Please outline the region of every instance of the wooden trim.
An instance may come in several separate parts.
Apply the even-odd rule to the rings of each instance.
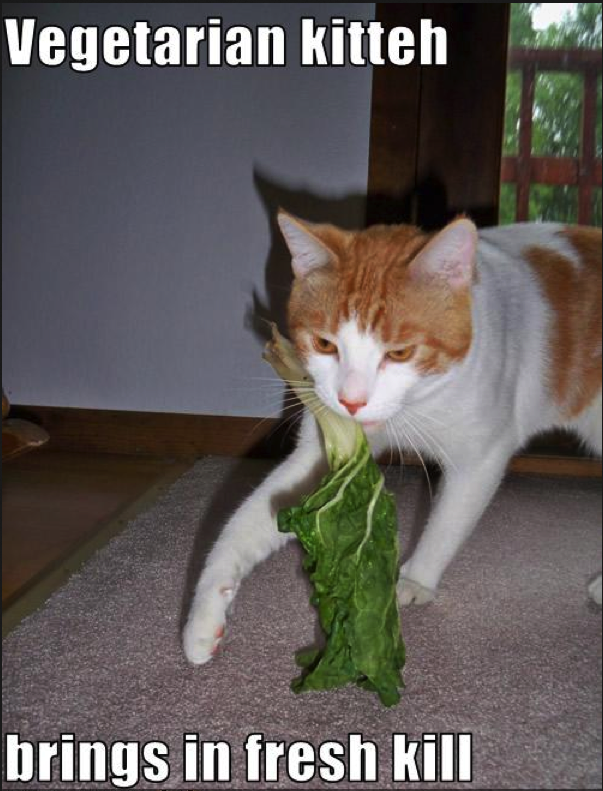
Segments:
[[[558,157],[536,157],[532,156],[530,160],[530,170],[529,179],[532,184],[564,185],[577,186],[580,182],[580,160],[576,158]],[[502,163],[501,175],[503,183],[513,183],[518,181],[518,157],[510,156],[504,156]],[[599,159],[594,161],[590,176],[593,186],[602,187],[602,161]]]
[[[557,71],[566,72],[570,71],[581,72],[587,70],[592,70],[596,72],[601,72],[601,51],[596,49],[566,48],[540,48],[536,49],[521,47],[515,47],[510,51],[509,60],[509,70],[521,69],[526,65],[530,65],[540,71]]]
[[[595,182],[597,165],[596,148],[597,102],[597,86],[598,72],[594,67],[587,70],[584,75],[583,103],[579,181],[579,188],[578,223],[587,224],[593,222],[592,187]],[[601,53],[599,49],[598,70],[601,71]]]
[[[204,455],[249,456],[258,458],[277,457],[291,448],[292,438],[286,421],[248,417],[198,415],[190,414],[104,410],[34,406],[13,406],[10,413],[39,424],[49,435],[48,449],[64,451],[127,454],[170,458],[193,458]]]
[[[532,142],[533,108],[535,95],[536,77],[536,66],[532,63],[525,66],[522,76],[522,83],[520,107],[520,121],[517,165],[516,220],[527,220],[529,215],[531,160]]]
[[[588,478],[602,478],[603,466],[600,460],[592,458],[576,458],[557,456],[532,456],[527,454],[513,458],[509,466],[509,471],[516,473],[567,477]]]
[[[420,87],[421,73],[420,66],[414,63],[403,68],[389,63],[373,68],[367,211],[367,224],[411,222],[415,220],[416,208],[414,204],[419,140]],[[381,22],[387,32],[397,25],[404,25],[415,31],[419,29],[423,4],[376,3],[375,20]]]
[[[265,458],[282,458],[292,449],[295,433],[287,421],[261,418],[79,409],[57,407],[13,406],[12,413],[41,425],[50,434],[48,449],[79,452],[116,453],[166,458],[191,459],[205,455]],[[510,469],[520,473],[600,478],[603,470],[600,460],[584,456],[578,443],[565,432],[556,432],[534,440],[525,452],[513,459]],[[405,463],[415,465],[421,464],[415,456],[405,456]],[[387,453],[382,460],[387,464],[390,460]]]
[[[427,229],[440,228],[460,213],[467,213],[480,226],[492,226],[498,223],[508,48],[509,4],[438,4],[424,4],[423,14],[446,29],[448,38],[448,64],[443,68],[424,67],[422,71],[419,161],[417,165],[418,224]]]

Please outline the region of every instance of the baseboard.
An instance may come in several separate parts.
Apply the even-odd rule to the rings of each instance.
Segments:
[[[49,449],[77,452],[116,453],[166,458],[189,459],[207,455],[265,458],[282,458],[293,446],[295,430],[286,420],[243,417],[85,409],[15,405],[11,409],[11,416],[29,420],[39,425],[49,433]],[[523,473],[579,477],[601,478],[603,468],[600,460],[585,456],[577,443],[567,434],[556,432],[538,438],[520,455],[513,459],[510,470]],[[419,459],[405,456],[405,463],[420,464]]]
[[[64,451],[129,454],[167,458],[193,458],[205,455],[248,456],[253,457],[277,457],[290,449],[293,438],[284,421],[247,417],[201,415],[170,413],[86,409],[74,408],[15,405],[11,407],[11,416],[27,419],[43,427],[50,436],[47,448]]]

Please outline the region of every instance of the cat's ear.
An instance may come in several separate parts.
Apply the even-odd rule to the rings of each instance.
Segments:
[[[321,235],[326,235],[328,226],[313,225],[302,221],[280,209],[277,217],[278,223],[292,257],[292,267],[296,277],[303,277],[313,270],[334,263],[336,259],[336,254],[326,241],[322,240]]]
[[[454,290],[460,290],[469,288],[474,279],[475,269],[475,259],[477,243],[477,231],[475,225],[468,218],[462,218],[454,221],[447,226],[429,242],[412,262],[408,269],[409,276],[413,279],[424,281],[444,281]]]

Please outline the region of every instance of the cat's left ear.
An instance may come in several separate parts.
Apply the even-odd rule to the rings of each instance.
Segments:
[[[442,281],[446,283],[454,290],[462,290],[470,287],[474,279],[477,242],[477,230],[473,222],[466,218],[460,218],[451,223],[435,236],[409,265],[408,272],[410,278],[425,281]]]
[[[295,217],[279,209],[277,220],[292,257],[292,267],[296,277],[304,277],[313,270],[336,263],[337,259],[336,249],[341,232],[332,226],[311,224]]]

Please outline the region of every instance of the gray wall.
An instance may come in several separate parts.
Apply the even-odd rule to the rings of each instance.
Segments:
[[[349,226],[362,225],[368,162],[371,69],[367,68],[308,69],[298,66],[299,16],[373,18],[374,4],[3,4],[3,15],[38,15],[39,24],[126,24],[145,17],[152,24],[204,24],[207,16],[222,15],[226,24],[282,24],[288,31],[288,67],[282,68],[100,68],[89,74],[75,74],[68,68],[8,68],[3,41],[3,385],[13,403],[78,407],[267,416],[279,405],[254,378],[272,373],[261,360],[262,343],[251,312],[281,317],[289,276],[284,250],[274,237],[271,219],[278,202],[299,213],[339,221]]]

